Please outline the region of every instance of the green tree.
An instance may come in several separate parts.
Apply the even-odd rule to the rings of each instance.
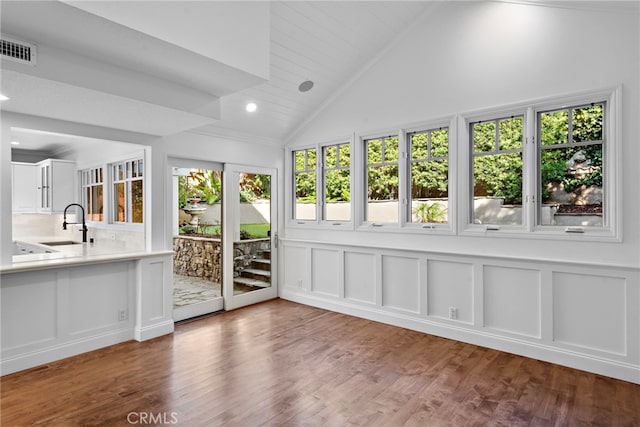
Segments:
[[[351,200],[350,191],[350,144],[341,144],[338,145],[326,147],[324,151],[325,161],[325,197],[327,202],[345,202]]]
[[[541,114],[541,131],[540,139],[542,147],[541,154],[541,188],[543,200],[548,199],[551,194],[550,187],[560,186],[567,192],[572,192],[581,187],[602,187],[603,145],[599,143],[588,145],[572,145],[572,143],[580,143],[603,140],[603,105],[597,104],[588,106],[549,112]],[[591,172],[579,177],[568,170],[567,163],[578,151],[582,151],[590,163]],[[570,138],[569,125],[570,113],[572,130]],[[552,149],[544,147],[554,146]]]
[[[397,136],[389,136],[389,137],[371,140],[367,140],[367,158],[368,168],[367,172],[368,196],[369,200],[394,200],[398,199],[398,190],[399,184],[398,169],[399,149]]]
[[[473,124],[473,130],[474,162],[474,196],[485,196],[503,197],[508,204],[522,204],[522,172],[523,164],[521,151],[510,152],[506,150],[521,150],[523,138],[523,117],[515,117],[505,119]]]

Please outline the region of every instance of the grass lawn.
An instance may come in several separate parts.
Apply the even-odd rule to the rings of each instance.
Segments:
[[[266,223],[261,223],[257,224],[240,224],[240,231],[245,231],[254,238],[264,238],[268,237],[267,233],[270,229],[270,224]],[[201,232],[208,235],[220,235],[220,225],[211,226],[204,228]],[[180,234],[185,234],[181,232]]]
[[[264,238],[268,237],[267,233],[270,229],[270,224],[266,223],[262,223],[258,224],[241,224],[240,229],[245,231],[252,236],[259,238]]]

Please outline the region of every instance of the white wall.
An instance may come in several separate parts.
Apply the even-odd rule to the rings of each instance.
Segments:
[[[624,241],[620,243],[587,244],[561,241],[548,242],[528,240],[438,236],[422,237],[366,235],[362,233],[313,233],[288,230],[289,235],[344,241],[386,242],[395,246],[456,252],[463,248],[464,252],[491,254],[513,253],[519,256],[552,258],[582,261],[595,260],[607,263],[637,266],[640,255],[639,227],[636,214],[639,210],[637,160],[639,152],[635,137],[638,133],[639,100],[639,35],[637,14],[594,11],[493,2],[433,4],[430,13],[387,53],[297,135],[290,145],[294,146],[331,140],[341,135],[366,133],[382,129],[397,129],[403,125],[466,112],[546,97],[618,86],[622,84],[622,156],[622,198]],[[460,141],[459,150],[466,149],[466,141]]]
[[[349,230],[336,231],[295,226],[287,227],[284,245],[280,295],[284,298],[596,372],[640,383],[640,296],[638,279],[640,252],[638,216],[638,142],[640,38],[638,13],[612,8],[608,11],[571,7],[551,7],[495,2],[444,2],[431,4],[429,13],[351,85],[347,87],[290,141],[291,147],[332,140],[341,135],[360,134],[399,128],[408,124],[541,98],[622,86],[621,175],[622,243],[555,239],[551,240],[484,236],[437,235]],[[458,319],[449,319],[449,306],[458,309]],[[457,179],[462,179],[465,165],[458,163]],[[458,151],[466,149],[468,141],[457,140]]]

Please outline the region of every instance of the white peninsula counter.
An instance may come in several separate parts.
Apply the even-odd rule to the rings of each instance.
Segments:
[[[128,250],[115,242],[85,243],[74,243],[37,239],[39,241],[15,242],[13,262],[0,266],[0,313],[1,319],[0,374],[7,374],[99,348],[134,339],[142,341],[173,332],[172,303],[172,251],[152,251]],[[52,245],[42,245],[46,241]]]

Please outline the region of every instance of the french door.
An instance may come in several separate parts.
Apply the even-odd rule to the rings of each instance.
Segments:
[[[225,205],[223,212],[223,254],[224,260],[223,281],[224,310],[230,310],[277,297],[277,177],[275,169],[231,164],[224,164],[224,183]]]
[[[223,257],[222,248],[224,236],[221,232],[220,222],[226,196],[222,193],[223,167],[221,163],[200,160],[170,157],[168,162],[171,181],[172,195],[170,202],[170,211],[172,215],[170,235],[172,239],[174,254],[173,295],[173,320],[179,321],[219,311],[224,308],[224,300],[222,296],[223,268]],[[208,192],[216,194],[215,202],[210,204],[195,202],[198,184],[203,182],[207,183]]]

